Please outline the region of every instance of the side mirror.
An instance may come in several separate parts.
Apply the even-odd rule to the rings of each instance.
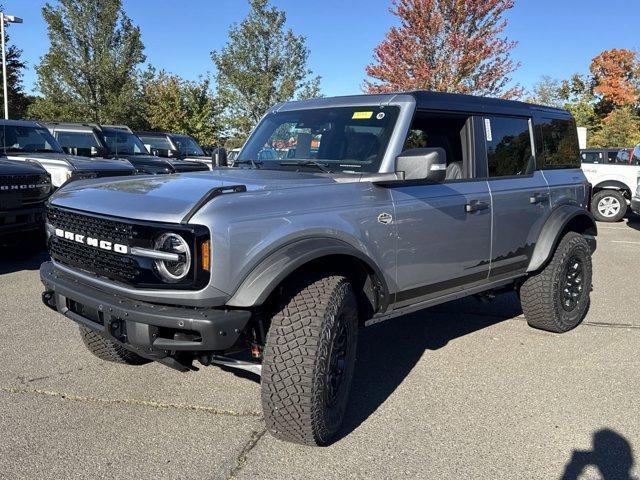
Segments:
[[[169,149],[167,155],[169,157],[177,157],[181,156],[178,154],[180,153],[179,150]]]
[[[403,176],[403,180],[429,180],[435,182],[441,182],[445,180],[447,167],[446,152],[441,148],[418,148],[405,151],[396,158],[396,172],[400,172]]]
[[[226,149],[223,147],[217,147],[213,149],[212,156],[213,165],[218,166],[228,166],[228,161]]]
[[[93,157],[106,157],[108,153],[106,149],[102,147],[91,146],[90,151],[90,156]]]

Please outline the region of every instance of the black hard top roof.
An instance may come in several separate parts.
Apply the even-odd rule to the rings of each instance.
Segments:
[[[531,115],[534,111],[560,118],[570,118],[570,113],[565,110],[518,101],[468,95],[420,90],[413,91],[379,94],[368,94],[337,97],[329,97],[298,101],[286,102],[273,107],[272,111],[312,108],[325,108],[345,106],[384,105],[396,102],[405,102],[412,98],[418,109],[468,112],[472,113],[521,114]]]

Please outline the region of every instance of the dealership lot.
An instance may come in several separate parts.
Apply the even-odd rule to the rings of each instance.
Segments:
[[[502,295],[489,305],[470,299],[459,300],[362,331],[355,383],[343,438],[328,448],[308,448],[280,442],[265,434],[261,415],[259,383],[213,367],[184,375],[157,364],[133,368],[101,362],[83,348],[75,324],[41,305],[37,267],[46,255],[17,261],[10,252],[0,261],[2,364],[0,378],[0,471],[4,478],[339,478],[391,477],[430,478],[559,478],[586,463],[586,475],[597,475],[596,466],[614,478],[639,473],[640,421],[636,399],[640,388],[638,346],[640,338],[640,300],[637,293],[637,278],[640,266],[640,217],[617,224],[600,224],[599,247],[594,257],[594,289],[591,308],[583,326],[561,336],[528,329],[513,295]]]

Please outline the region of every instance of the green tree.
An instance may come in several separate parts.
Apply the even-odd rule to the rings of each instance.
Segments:
[[[176,75],[170,75],[163,71],[157,73],[151,68],[145,72],[142,88],[142,96],[143,120],[146,128],[190,135],[203,145],[209,145],[217,143],[217,127],[215,123],[216,113],[216,103],[210,87],[210,81],[207,77],[197,81],[187,81]]]
[[[7,71],[7,85],[9,113],[11,118],[24,118],[28,105],[30,101],[30,97],[25,94],[22,82],[23,71],[26,67],[25,61],[21,60],[22,50],[11,44],[10,38],[7,32],[9,25],[5,25],[5,36]],[[0,87],[0,109],[3,109],[4,101],[4,91]],[[0,4],[0,10],[5,9]],[[1,114],[5,114],[3,110]]]
[[[558,108],[563,108],[564,102],[562,88],[562,82],[549,76],[544,76],[534,85],[533,92],[528,95],[526,99],[527,102],[542,105]]]
[[[34,102],[29,111],[32,116],[42,119],[77,120],[92,121],[100,123],[122,123],[135,124],[139,115],[138,100],[138,66],[145,60],[139,27],[135,26],[122,9],[121,0],[60,0],[54,5],[46,3],[42,10],[43,16],[47,24],[50,47],[36,68],[38,78],[36,86],[41,95]]]
[[[229,41],[220,51],[212,51],[211,56],[216,68],[217,96],[223,111],[223,117],[229,130],[227,136],[243,139],[257,123],[268,108],[276,103],[290,100],[294,98],[309,98],[318,96],[320,77],[312,77],[312,73],[307,66],[309,53],[304,36],[296,36],[291,29],[285,30],[286,14],[268,5],[268,0],[249,0],[250,11],[246,18],[238,25],[233,25],[228,33]]]
[[[640,143],[640,118],[631,106],[625,106],[614,109],[603,119],[598,129],[594,132],[589,141],[590,146],[601,147],[628,147]]]

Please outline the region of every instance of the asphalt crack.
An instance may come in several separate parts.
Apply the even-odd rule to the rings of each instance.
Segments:
[[[266,433],[266,427],[258,431],[252,431],[251,436],[237,457],[235,465],[226,478],[226,480],[234,480],[237,478],[236,476],[242,469],[245,466],[248,454],[255,448],[260,440]]]
[[[227,409],[221,409],[209,406],[172,403],[165,403],[153,401],[130,399],[111,399],[88,396],[82,396],[49,390],[28,388],[12,387],[0,387],[0,392],[11,394],[17,394],[39,396],[43,396],[53,398],[58,398],[69,401],[98,404],[121,405],[152,408],[152,409],[163,410],[193,411],[216,415],[236,417],[253,417],[258,418],[262,416],[261,412],[255,411],[238,411]]]

